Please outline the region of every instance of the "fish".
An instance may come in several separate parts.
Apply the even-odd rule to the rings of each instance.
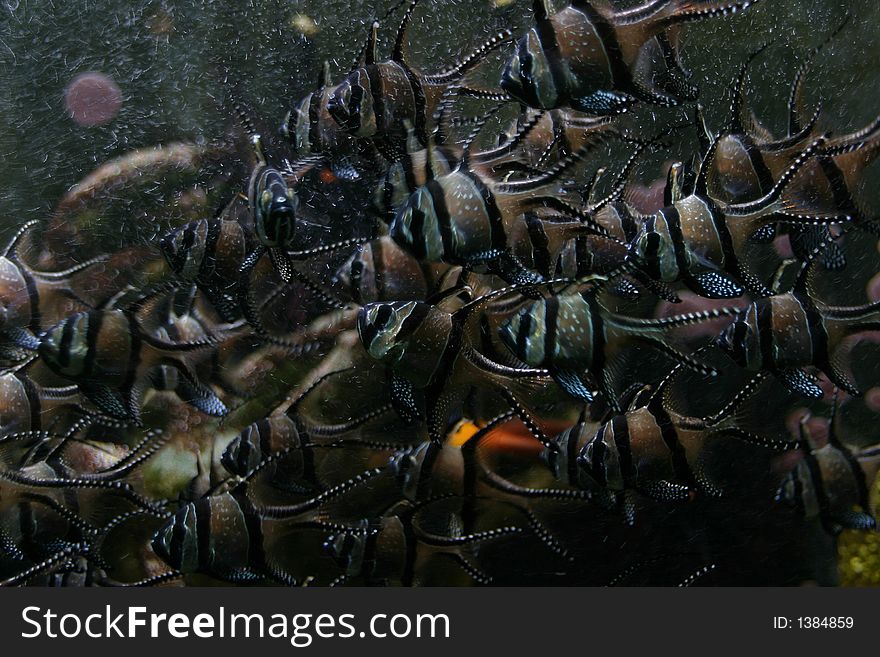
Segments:
[[[150,334],[132,310],[102,309],[82,312],[69,317],[42,333],[38,350],[41,360],[55,373],[78,386],[80,392],[104,414],[120,420],[140,423],[142,395],[152,385],[150,375],[160,366],[172,366],[187,383],[186,390],[192,394],[184,401],[208,415],[221,416],[227,413],[227,408],[212,390],[199,382],[187,360],[187,355],[216,347],[217,341],[213,335],[201,340],[177,343],[163,340]]]
[[[753,372],[766,371],[771,372],[792,391],[814,399],[819,399],[825,394],[806,369],[814,368],[826,374],[831,381],[852,395],[859,396],[861,392],[852,371],[851,354],[860,333],[880,329],[880,305],[873,303],[850,307],[828,306],[815,300],[801,285],[795,291],[757,300],[741,311],[736,318],[715,340],[715,344],[741,366]]]
[[[338,84],[328,91],[327,110],[341,129],[357,139],[369,139],[386,160],[394,163],[405,153],[408,137],[406,124],[413,126],[416,137],[423,146],[428,146],[428,135],[443,122],[443,109],[450,95],[455,95],[459,81],[491,52],[506,43],[511,37],[510,30],[503,30],[445,71],[429,74],[417,70],[408,63],[405,51],[407,29],[418,0],[409,3],[396,35],[393,53],[389,60],[379,61],[377,49],[377,36],[378,22],[374,23],[364,54],[364,60]]]
[[[673,0],[651,0],[627,9],[616,9],[609,3],[578,0],[555,13],[547,0],[533,0],[534,25],[517,43],[515,53],[506,64],[500,86],[516,99],[535,109],[570,108],[599,115],[616,114],[629,110],[636,101],[671,107],[696,98],[698,90],[687,82],[689,76],[681,64],[675,45],[677,28],[687,22],[736,13],[756,3],[750,0],[738,2],[720,2]]]
[[[784,478],[777,492],[776,501],[794,508],[803,521],[819,521],[823,528],[832,535],[837,535],[845,529],[871,531],[876,529],[876,520],[871,512],[864,462],[871,457],[867,451],[862,459],[837,438],[835,430],[837,398],[835,393],[834,407],[829,422],[830,431],[827,443],[821,445],[810,432],[806,422],[809,418],[805,416],[800,423],[799,430],[804,446],[804,456]]]
[[[571,397],[588,403],[593,402],[598,389],[616,412],[621,412],[615,367],[616,356],[632,344],[645,343],[672,357],[675,361],[703,374],[712,374],[715,370],[690,356],[672,341],[666,332],[669,328],[708,321],[721,317],[730,317],[739,312],[738,308],[728,307],[655,319],[630,317],[616,313],[602,304],[599,285],[592,285],[581,290],[573,289],[530,303],[506,321],[500,328],[501,339],[510,352],[530,367],[547,369],[558,385]]]
[[[86,272],[109,259],[106,255],[95,257],[61,271],[44,271],[33,268],[25,263],[18,252],[21,242],[40,222],[33,219],[18,229],[0,256],[0,360],[11,367],[30,359],[38,344],[37,336],[54,320],[59,319],[64,307],[72,301],[77,304],[84,303],[74,291],[71,279],[78,274]]]

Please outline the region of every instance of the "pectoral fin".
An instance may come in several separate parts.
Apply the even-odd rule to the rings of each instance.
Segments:
[[[708,271],[692,277],[691,285],[695,292],[701,296],[713,299],[727,299],[740,297],[744,292],[743,287],[738,284],[728,276],[716,271]]]
[[[581,374],[572,370],[554,370],[551,375],[561,388],[569,395],[575,399],[588,403],[592,403],[595,398],[594,392],[590,390]]]
[[[793,368],[777,372],[777,376],[788,388],[794,392],[813,399],[820,399],[824,395],[822,390],[813,379],[800,369]]]
[[[391,402],[394,409],[403,420],[408,423],[416,422],[424,417],[419,398],[422,395],[418,395],[414,385],[407,379],[397,374],[393,374],[391,378]]]
[[[624,93],[602,90],[584,97],[572,99],[571,104],[572,108],[581,111],[598,115],[610,115],[619,114],[625,112],[636,102],[634,97]]]
[[[127,406],[120,394],[105,384],[94,382],[85,382],[79,384],[79,388],[83,395],[88,399],[97,407],[100,412],[117,419],[124,420],[132,419]]]

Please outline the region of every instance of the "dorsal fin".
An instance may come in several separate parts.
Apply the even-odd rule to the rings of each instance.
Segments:
[[[406,58],[404,50],[406,46],[406,35],[413,11],[419,0],[411,0],[409,5],[400,22],[396,36],[391,60],[402,64],[406,64]]]
[[[720,133],[714,139],[705,153],[700,163],[697,177],[694,187],[694,194],[702,198],[708,198],[708,173],[711,169],[713,165],[715,157],[715,153],[720,139]]]
[[[2,254],[2,257],[8,257],[14,253],[22,239],[39,221],[35,219],[27,222],[17,230],[10,241],[5,248]]]
[[[374,21],[371,26],[370,31],[364,52],[364,65],[367,66],[374,64],[378,61],[378,33],[379,23],[378,21]]]
[[[555,165],[543,174],[530,179],[511,181],[497,184],[496,189],[502,193],[511,193],[530,192],[552,183],[586,157],[588,153],[604,142],[603,135],[596,139],[588,142],[569,155],[562,159]],[[612,136],[610,131],[606,136]],[[614,136],[620,135],[614,132]]]
[[[598,167],[584,186],[581,191],[581,197],[588,206],[592,206],[597,197],[598,187],[598,182],[607,171],[607,167]]]
[[[808,423],[812,417],[811,413],[807,412],[800,418],[798,432],[801,443],[808,448],[810,452],[817,450],[820,446],[809,429]]]
[[[788,102],[788,133],[790,137],[801,131],[804,127],[803,119],[804,113],[803,91],[804,81],[813,64],[816,57],[821,51],[847,24],[852,16],[847,12],[843,19],[833,31],[819,44],[808,53],[799,67],[792,82]]]
[[[539,110],[532,114],[531,118],[523,122],[518,128],[515,134],[505,142],[497,147],[474,154],[473,161],[486,162],[512,154],[519,145],[538,124],[546,113],[546,110]]]
[[[498,104],[488,111],[475,122],[472,130],[462,144],[462,153],[460,162],[460,166],[464,168],[468,167],[470,163],[470,150],[473,143],[488,121],[492,117],[500,110],[503,105]]]
[[[489,39],[450,68],[440,73],[426,76],[425,81],[430,84],[449,84],[461,79],[466,74],[478,65],[487,55],[512,39],[513,33],[508,29],[504,29]]]
[[[257,132],[253,124],[247,111],[241,103],[233,97],[231,97],[233,109],[241,125],[249,137],[253,138],[254,136],[258,136]]]
[[[427,143],[425,149],[425,175],[426,181],[433,180],[441,174],[440,164],[437,159],[436,144],[434,140],[433,134],[427,134]]]
[[[549,0],[533,0],[533,14],[536,21],[541,22],[548,20],[552,12]]]
[[[637,141],[637,146],[635,150],[624,165],[620,172],[613,183],[610,191],[605,197],[590,205],[589,212],[593,213],[597,212],[609,204],[619,200],[623,197],[638,162],[642,154],[649,148],[655,145],[655,140],[649,141]]]
[[[249,137],[256,157],[259,165],[265,165],[267,162],[260,135],[256,130],[247,113],[243,106],[233,99],[233,108],[237,116],[239,121]]]
[[[730,109],[730,115],[726,128],[727,133],[740,134],[748,131],[746,119],[748,110],[746,106],[746,95],[745,90],[749,75],[748,71],[752,61],[772,43],[768,41],[751,52],[741,66],[731,85],[732,91]]]
[[[684,165],[681,161],[672,163],[668,170],[666,184],[664,188],[664,195],[663,202],[665,207],[669,207],[673,205],[681,199],[683,195],[683,187]]]
[[[760,212],[765,212],[780,199],[784,191],[804,165],[820,151],[827,141],[828,135],[824,134],[815,140],[801,153],[797,157],[765,196],[752,201],[736,204],[729,204],[724,207],[724,213],[733,216],[744,216]],[[706,178],[701,169],[700,178]],[[698,187],[697,194],[700,191]]]
[[[660,12],[669,7],[675,0],[649,0],[651,1],[627,9],[617,10],[613,12],[614,25],[629,25],[642,22],[657,17]]]
[[[694,124],[698,133],[698,140],[700,144],[701,152],[704,156],[707,153],[715,139],[715,135],[711,131],[706,120],[703,106],[697,102],[694,111]]]
[[[656,22],[658,29],[662,29],[677,24],[709,18],[725,16],[742,11],[753,5],[757,4],[760,0],[736,0],[725,2],[720,2],[712,0],[674,0],[672,11],[664,13]]]
[[[328,60],[324,60],[321,69],[320,76],[318,82],[318,88],[322,90],[331,86],[330,65]]]

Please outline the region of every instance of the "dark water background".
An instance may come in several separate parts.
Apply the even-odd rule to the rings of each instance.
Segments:
[[[242,188],[246,170],[232,98],[242,105],[261,134],[273,135],[294,100],[315,88],[322,61],[329,60],[334,81],[349,70],[374,18],[383,14],[392,2],[289,1],[273,0],[178,2],[123,2],[104,0],[0,0],[0,236],[7,236],[28,219],[50,219],[60,199],[74,185],[106,161],[138,149],[183,141],[202,149],[232,149],[188,167],[144,173],[104,195],[67,226],[51,225],[56,234],[49,250],[68,259],[136,245],[151,245],[171,226],[212,211]],[[698,82],[710,125],[718,130],[729,115],[729,84],[746,55],[767,42],[771,45],[751,66],[750,103],[764,123],[777,134],[783,133],[789,84],[802,57],[831,33],[849,12],[851,21],[817,58],[806,83],[808,103],[823,106],[821,128],[841,133],[860,128],[876,117],[880,103],[880,3],[867,0],[765,0],[734,17],[693,24],[685,28],[683,58]],[[424,0],[416,10],[410,30],[411,62],[426,71],[441,71],[504,26],[520,35],[531,22],[531,1]],[[70,85],[81,73],[98,72],[119,87],[119,113],[102,125],[80,125],[68,111]],[[389,55],[399,11],[382,25],[380,55]],[[877,166],[865,177],[863,198],[877,207]],[[841,303],[864,300],[864,283],[853,292],[840,289]],[[650,126],[655,110],[645,107],[628,120]],[[854,429],[873,436],[878,432],[875,413]],[[288,154],[280,140],[267,137],[270,149],[282,157]],[[485,83],[496,83],[500,66],[487,66]],[[643,178],[652,179],[657,171],[646,165]]]
[[[26,220],[46,217],[67,189],[102,162],[136,148],[178,141],[209,143],[222,138],[236,122],[228,100],[234,96],[251,111],[258,129],[265,134],[277,127],[293,100],[315,87],[321,60],[329,60],[334,80],[346,72],[365,39],[371,19],[384,13],[392,2],[258,0],[183,2],[124,2],[108,0],[3,0],[0,4],[0,171],[3,233]],[[841,131],[862,126],[876,114],[880,74],[880,4],[866,0],[764,0],[739,16],[688,25],[684,39],[684,62],[694,70],[713,124],[726,116],[725,93],[733,72],[749,51],[771,40],[772,45],[752,67],[751,99],[759,115],[772,128],[782,128],[788,85],[800,56],[827,36],[849,10],[853,19],[817,59],[806,86],[810,100],[823,103],[825,126]],[[530,21],[531,1],[490,0],[424,0],[416,10],[410,33],[412,62],[426,69],[442,69],[503,26],[519,34]],[[112,79],[121,91],[121,106],[115,118],[102,126],[79,126],[65,109],[65,89],[79,73],[98,71]],[[118,238],[119,221],[126,223],[126,235],[152,238],[151,216],[138,207],[124,206],[116,216],[106,216],[92,226],[93,239]],[[383,24],[384,54],[388,54],[399,12]],[[297,16],[308,16],[315,28],[307,37],[298,26]]]

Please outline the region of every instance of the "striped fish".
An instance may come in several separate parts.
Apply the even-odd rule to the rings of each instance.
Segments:
[[[252,172],[248,185],[247,197],[256,235],[260,248],[249,256],[248,261],[256,262],[267,249],[274,265],[283,281],[287,282],[291,280],[290,265],[285,252],[293,242],[297,220],[296,213],[299,203],[298,198],[281,171],[269,165],[263,152],[259,136],[255,134],[252,139],[257,157],[257,163]]]
[[[427,147],[429,135],[437,126],[431,124],[433,116],[442,121],[442,109],[463,76],[479,64],[488,54],[508,41],[511,32],[504,31],[493,37],[448,70],[434,74],[426,74],[415,69],[408,63],[404,52],[408,25],[418,0],[413,0],[408,6],[397,33],[391,60],[379,61],[377,54],[377,22],[373,27],[362,65],[348,74],[341,83],[330,89],[326,109],[340,128],[355,138],[370,140],[388,161],[394,162],[406,153],[408,140],[407,125],[413,126],[419,143]]]
[[[510,153],[515,153],[517,158],[523,162],[539,169],[553,164],[584,147],[603,132],[612,129],[614,123],[612,117],[592,117],[566,109],[557,109],[546,111],[528,109],[516,118],[514,125],[502,136],[498,146],[473,155],[471,159],[475,162],[488,161],[511,157]]]
[[[517,42],[516,52],[506,65],[501,82],[502,89],[530,107],[545,109],[565,107],[600,115],[624,112],[637,100],[664,106],[674,106],[696,97],[698,91],[686,81],[689,75],[681,65],[676,48],[678,26],[691,21],[730,14],[748,8],[755,1],[721,2],[682,0],[650,0],[632,8],[617,10],[605,2],[578,0],[555,14],[548,0],[534,0],[533,7],[536,25]]]
[[[376,191],[374,205],[381,215],[393,218],[412,193],[435,178],[449,174],[459,168],[465,155],[471,169],[485,179],[501,180],[517,174],[540,175],[544,167],[555,164],[577,152],[586,151],[592,144],[600,142],[613,125],[609,117],[595,118],[580,116],[568,111],[556,110],[551,112],[528,111],[520,116],[503,141],[496,147],[465,153],[461,147],[445,145],[420,148],[413,131],[409,135],[407,154],[390,164]],[[482,127],[488,117],[495,113],[496,109],[477,119],[476,125]],[[470,144],[474,137],[468,137],[465,143]]]
[[[670,341],[666,331],[673,327],[699,323],[736,314],[738,309],[732,307],[654,319],[643,319],[624,316],[613,312],[603,305],[593,288],[580,291],[563,292],[528,305],[503,324],[500,331],[502,341],[515,356],[530,367],[547,369],[563,390],[575,399],[591,403],[595,397],[595,387],[588,382],[588,375],[594,379],[599,390],[617,413],[621,412],[614,363],[615,357],[634,342],[648,344],[671,356],[676,362],[708,375],[715,371],[695,360]]]
[[[399,245],[422,262],[441,262],[485,269],[512,284],[540,282],[542,276],[525,268],[511,251],[527,231],[525,213],[535,209],[549,209],[554,216],[540,215],[537,220],[542,223],[542,232],[553,245],[550,250],[558,250],[565,241],[579,234],[606,233],[605,228],[595,222],[591,216],[566,200],[552,184],[583,157],[596,142],[592,142],[543,173],[524,180],[504,182],[481,173],[464,160],[455,171],[442,175],[432,175],[430,180],[414,192],[400,209],[391,225],[390,234]]]
[[[871,512],[865,467],[871,467],[876,471],[876,465],[869,466],[843,443],[837,438],[835,430],[835,412],[830,419],[828,443],[819,444],[806,426],[807,417],[803,418],[800,427],[801,436],[805,443],[804,456],[785,477],[777,493],[777,501],[790,504],[804,521],[819,521],[827,532],[835,536],[845,529],[864,530],[870,531],[876,529],[876,521]]]
[[[457,295],[448,296],[436,305],[420,301],[372,303],[363,307],[358,314],[358,333],[363,347],[372,358],[389,368],[391,401],[398,414],[408,422],[426,418],[430,438],[439,445],[443,441],[451,415],[467,394],[470,386],[494,389],[524,386],[527,390],[539,383],[546,372],[529,368],[508,367],[495,362],[480,352],[479,310],[492,299],[510,293],[511,289],[501,289],[464,304]]]
[[[377,519],[365,519],[348,531],[330,534],[323,543],[324,549],[336,562],[343,571],[329,585],[334,586],[350,583],[371,586],[413,586],[414,575],[412,571],[415,559],[414,548],[411,532],[405,524],[406,520],[400,515],[386,515]]]
[[[71,278],[107,260],[108,256],[100,256],[78,264],[65,270],[53,272],[37,270],[24,263],[18,252],[21,242],[39,222],[33,219],[18,229],[0,256],[0,361],[12,365],[27,359],[37,347],[38,342],[36,337],[47,326],[61,317],[63,310],[71,300],[80,301],[71,287]]]
[[[162,444],[153,442],[154,434],[150,433],[143,443],[149,446],[129,451],[130,458],[112,459],[109,467],[97,469],[105,461],[90,444],[80,445],[73,441],[66,445],[67,454],[58,454],[53,465],[43,461],[15,469],[4,469],[0,474],[0,540],[5,554],[21,562],[39,562],[52,558],[60,552],[94,547],[98,539],[121,518],[131,514],[161,516],[165,513],[155,504],[138,493],[124,479]],[[38,563],[23,574],[41,572],[45,564]],[[71,458],[68,463],[62,456]]]
[[[428,293],[427,281],[424,273],[416,260],[401,249],[390,236],[382,236],[358,247],[357,251],[336,271],[335,280],[343,286],[348,296],[358,304],[362,304],[380,301],[424,300]]]
[[[649,277],[663,283],[681,281],[699,295],[710,298],[735,298],[747,291],[756,296],[769,296],[773,291],[758,278],[740,256],[744,245],[764,226],[782,221],[796,225],[807,226],[854,220],[852,215],[805,214],[789,211],[783,195],[812,160],[823,153],[827,141],[821,136],[801,150],[768,192],[760,198],[751,201],[728,203],[714,200],[709,196],[706,185],[706,175],[714,154],[714,147],[710,149],[702,164],[692,190],[681,190],[676,201],[653,214],[641,218],[638,236],[631,242],[630,253],[638,268]]]
[[[183,400],[207,414],[221,416],[227,412],[226,407],[210,389],[199,383],[186,358],[188,354],[216,347],[216,339],[176,343],[163,341],[147,332],[132,312],[120,310],[95,310],[72,315],[41,335],[38,352],[43,362],[56,374],[77,384],[81,393],[103,413],[114,418],[139,422],[141,398],[146,389],[151,386],[150,375],[160,365],[173,366],[186,381],[193,397]]]
[[[299,101],[293,110],[288,113],[281,127],[281,133],[293,146],[296,154],[300,157],[316,154],[321,154],[332,158],[347,157],[358,152],[360,148],[357,140],[339,127],[328,112],[328,103],[333,86],[330,79],[329,62],[324,61],[318,87]]]
[[[655,387],[647,386],[637,391],[625,413],[614,415],[596,426],[584,411],[577,423],[549,441],[531,425],[526,425],[536,437],[546,443],[542,458],[557,480],[577,489],[592,491],[603,507],[621,509],[631,525],[634,521],[636,493],[659,502],[687,502],[698,496],[718,497],[722,492],[708,472],[706,457],[710,439],[727,436],[776,452],[783,452],[799,448],[800,442],[770,438],[741,428],[740,419],[744,401],[756,398],[755,389],[763,377],[753,378],[715,414],[706,418],[684,416],[669,408],[664,391],[678,367]]]
[[[743,310],[737,318],[716,340],[716,344],[741,366],[753,371],[770,371],[794,392],[817,399],[823,396],[822,390],[803,368],[815,368],[826,374],[833,383],[854,395],[861,395],[852,370],[851,356],[859,332],[880,330],[880,307],[877,303],[848,307],[826,306],[817,303],[809,294],[801,290],[755,301]]]
[[[193,221],[171,231],[163,237],[160,243],[162,254],[176,276],[182,281],[194,283],[209,300],[224,321],[233,322],[241,316],[235,297],[235,286],[240,268],[250,249],[248,237],[238,221],[221,217]]]
[[[814,57],[821,50],[822,44],[811,52],[799,69],[792,83],[788,103],[788,134],[782,139],[774,138],[755,118],[746,101],[745,87],[748,65],[764,48],[755,51],[742,67],[735,81],[730,121],[717,139],[707,174],[707,190],[710,196],[724,202],[743,202],[758,198],[770,191],[776,178],[782,174],[815,135],[818,112],[804,118],[802,108],[803,83]],[[827,151],[810,162],[801,176],[786,192],[787,199],[805,212],[834,214],[839,212],[859,217],[861,207],[854,194],[865,168],[875,159],[880,147],[880,118],[861,130],[829,140]],[[830,240],[828,226],[797,228],[788,224],[768,225],[760,232],[759,240],[771,241],[780,229],[788,231],[796,258],[803,260],[809,259],[813,250],[824,241],[823,260],[827,269],[838,270],[845,266],[845,257],[838,244]],[[845,21],[829,37],[834,36],[845,25]]]
[[[71,410],[79,404],[81,399],[76,386],[52,387],[43,387],[21,370],[0,375],[0,438],[15,434],[33,433],[38,434],[47,429],[56,422],[68,418]]]
[[[261,521],[253,506],[242,491],[207,496],[185,505],[153,537],[151,545],[156,555],[174,569],[183,573],[202,573],[235,583],[256,582],[271,577],[266,562]]]
[[[494,578],[486,571],[480,552],[488,545],[530,532],[548,548],[555,548],[552,537],[532,513],[514,509],[498,499],[480,499],[442,496],[429,498],[419,503],[401,502],[394,507],[393,512],[379,518],[363,520],[358,528],[328,536],[325,547],[344,570],[331,585],[350,583],[357,585],[370,584],[427,585],[453,582],[464,572],[476,584],[490,584]],[[472,502],[479,504],[481,514],[509,524],[468,529],[468,521],[462,516],[462,508]],[[508,522],[512,510],[524,520]]]
[[[248,478],[260,469],[273,488],[300,494],[314,493],[326,490],[362,472],[371,464],[382,462],[396,446],[360,439],[356,434],[346,438],[340,437],[353,431],[364,424],[390,410],[387,406],[337,425],[316,427],[314,431],[309,431],[302,419],[298,418],[291,412],[273,414],[246,427],[226,448],[220,462],[231,474]]]
[[[313,165],[314,161],[304,161],[284,172],[268,165],[258,134],[246,123],[251,135],[257,158],[248,186],[248,204],[258,244],[245,259],[239,267],[237,287],[237,303],[247,322],[261,333],[265,333],[250,295],[251,287],[251,275],[258,262],[268,252],[274,269],[285,284],[290,282],[295,278],[333,305],[338,305],[336,301],[308,277],[293,266],[293,259],[304,259],[354,246],[366,240],[359,238],[347,239],[335,243],[319,245],[301,250],[292,250],[298,220],[296,211],[300,203],[291,185]]]
[[[153,552],[172,568],[183,573],[201,573],[236,583],[254,582],[267,579],[287,585],[296,585],[298,580],[283,569],[272,559],[266,546],[272,540],[273,526],[282,522],[286,531],[297,526],[320,529],[337,529],[347,526],[341,522],[326,522],[321,508],[377,476],[382,470],[372,470],[363,473],[335,487],[299,503],[284,505],[262,505],[249,497],[247,486],[243,482],[230,490],[208,495],[185,505],[158,530],[151,541]]]

